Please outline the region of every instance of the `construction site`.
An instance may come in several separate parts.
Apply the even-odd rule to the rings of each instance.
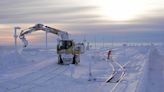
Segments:
[[[0,92],[164,92],[164,25],[164,1],[160,0],[1,0],[0,5]]]
[[[152,85],[161,86],[160,81],[162,78],[162,69],[156,68],[157,66],[162,68],[162,62],[160,62],[163,58],[162,53],[164,53],[159,44],[147,44],[143,45],[129,46],[128,44],[116,45],[111,44],[107,46],[102,46],[95,48],[89,45],[84,42],[75,43],[74,40],[69,38],[69,33],[62,31],[58,29],[46,26],[42,24],[37,24],[33,26],[22,30],[16,26],[14,29],[14,39],[15,39],[13,47],[0,47],[1,52],[0,65],[1,65],[0,70],[1,74],[0,81],[0,91],[3,92],[54,92],[84,92],[83,87],[86,92],[144,92],[148,90]],[[37,31],[45,31],[45,34],[50,33],[58,36],[56,42],[57,42],[57,46],[53,48],[48,48],[47,46],[44,48],[28,47],[28,36],[29,35]],[[162,88],[155,87],[153,90],[160,90],[156,92],[162,92]],[[17,40],[23,41],[22,42],[21,46],[18,46]],[[18,30],[20,30],[18,35],[17,33]],[[45,43],[48,44],[47,39]]]

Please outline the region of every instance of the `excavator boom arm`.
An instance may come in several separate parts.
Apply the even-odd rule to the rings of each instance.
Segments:
[[[36,25],[25,30],[22,30],[19,37],[22,41],[24,43],[24,47],[26,47],[28,45],[28,41],[26,40],[25,35],[26,35],[33,32],[41,30],[44,31],[55,34],[59,36],[61,36],[59,37],[63,40],[68,40],[69,38],[68,33],[57,29],[46,26],[45,26],[42,24],[36,24]]]

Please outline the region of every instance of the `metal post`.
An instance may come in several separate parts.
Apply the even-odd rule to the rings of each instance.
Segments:
[[[14,40],[15,50],[17,47],[17,36],[18,38],[16,28],[14,28]]]
[[[95,50],[97,46],[96,47],[97,43],[96,38],[95,36]]]
[[[103,49],[104,47],[104,36],[102,40],[103,40]]]
[[[14,41],[15,49],[17,49],[17,37],[18,37],[17,33],[17,29],[22,29],[19,27],[15,27],[14,30]]]
[[[124,54],[126,57],[126,45],[125,43],[124,50]]]
[[[86,35],[84,33],[83,42],[86,43]]]
[[[47,37],[48,32],[46,30],[46,48],[47,50],[47,45],[48,43],[47,40],[48,42]]]
[[[114,47],[114,43],[112,39],[112,50]]]
[[[91,81],[93,79],[91,69],[91,61],[89,61],[89,77],[88,81]]]

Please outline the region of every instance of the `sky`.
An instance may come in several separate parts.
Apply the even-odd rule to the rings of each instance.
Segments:
[[[132,41],[163,42],[164,36],[164,1],[162,0],[2,0],[0,3],[0,45],[7,44],[13,44],[13,28],[18,25],[21,29],[25,29],[35,25],[35,24],[40,23],[68,32],[70,34],[71,38],[77,40],[81,40],[85,38],[91,42],[95,40],[101,42],[103,38],[103,40],[107,42],[114,41]],[[36,32],[28,35],[28,39],[32,42],[42,43],[45,37],[44,32]],[[48,34],[49,42],[56,42],[57,36],[51,35],[53,34]]]

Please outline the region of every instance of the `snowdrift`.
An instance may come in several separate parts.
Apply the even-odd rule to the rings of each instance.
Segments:
[[[164,70],[163,65],[164,65],[163,60],[164,59],[162,55],[161,56],[157,48],[155,47],[151,47],[149,52],[148,55],[148,59],[149,59],[144,65],[143,73],[143,77],[141,79],[138,87],[137,92],[163,92],[164,90],[163,88],[164,84],[163,82],[160,81],[164,81],[162,73],[163,73],[163,68]]]

